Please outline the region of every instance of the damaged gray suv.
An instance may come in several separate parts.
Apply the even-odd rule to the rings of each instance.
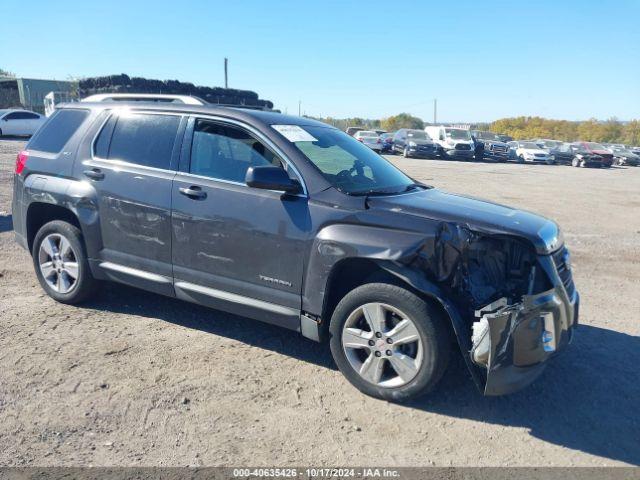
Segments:
[[[269,112],[209,106],[103,102],[66,105],[53,115],[17,157],[14,181],[13,216],[17,241],[30,252],[41,287],[58,302],[80,303],[97,291],[97,281],[110,280],[285,327],[316,341],[328,341],[336,365],[352,384],[368,395],[398,402],[432,391],[445,372],[453,347],[458,346],[478,387],[487,395],[508,394],[529,384],[541,374],[548,360],[569,343],[578,318],[579,297],[572,280],[570,257],[556,223],[534,214],[459,195],[452,195],[411,179],[367,147],[341,131],[313,120]]]

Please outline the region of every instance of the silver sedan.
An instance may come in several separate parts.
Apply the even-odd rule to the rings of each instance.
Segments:
[[[382,151],[383,146],[382,141],[379,135],[374,131],[370,131],[362,130],[355,133],[354,138],[367,146],[373,150],[379,153]]]

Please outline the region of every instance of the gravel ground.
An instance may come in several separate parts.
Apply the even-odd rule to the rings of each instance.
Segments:
[[[450,367],[438,391],[424,400],[401,406],[365,397],[348,384],[337,371],[326,348],[278,328],[118,285],[106,285],[95,300],[81,308],[54,303],[38,286],[28,254],[15,245],[11,228],[11,172],[20,141],[0,141],[0,425],[0,465],[101,465],[310,465],[567,466],[640,465],[640,295],[640,168],[584,169],[556,166],[463,163],[389,158],[415,178],[451,191],[475,195],[544,214],[560,222],[573,255],[575,281],[582,295],[581,326],[570,349],[550,364],[542,378],[522,392],[503,398],[483,398],[476,390],[459,357]]]

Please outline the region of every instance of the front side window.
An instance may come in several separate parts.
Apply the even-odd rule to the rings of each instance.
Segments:
[[[311,162],[334,187],[347,194],[398,193],[406,191],[414,185],[413,181],[383,158],[368,147],[350,136],[334,128],[319,126],[300,126],[312,137],[301,141],[295,139],[291,140],[299,151]]]
[[[117,160],[140,165],[163,169],[170,169],[172,153],[181,117],[174,115],[140,114],[136,113],[122,113],[117,118],[108,148],[107,149],[102,141],[102,132],[96,144],[96,152],[107,159]]]
[[[245,130],[237,127],[213,121],[198,119],[196,123],[192,139],[190,172],[194,174],[221,180],[244,183],[247,170],[254,166],[275,166],[286,168],[282,160],[262,143]]]

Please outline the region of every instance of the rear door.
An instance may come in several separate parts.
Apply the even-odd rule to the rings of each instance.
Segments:
[[[184,162],[173,183],[173,259],[176,294],[182,298],[295,329],[300,326],[301,288],[304,261],[303,246],[311,227],[306,194],[288,195],[279,192],[248,187],[245,182],[245,173],[250,166],[275,165],[285,169],[292,178],[301,179],[267,139],[248,126],[210,118],[192,118],[183,145]]]
[[[180,143],[179,139],[186,123],[186,118],[178,114],[143,112],[116,111],[108,119],[94,140],[90,158],[82,160],[77,176],[89,182],[97,190],[102,246],[95,261],[103,273],[110,278],[165,294],[172,294],[171,237],[171,189],[178,163]]]

